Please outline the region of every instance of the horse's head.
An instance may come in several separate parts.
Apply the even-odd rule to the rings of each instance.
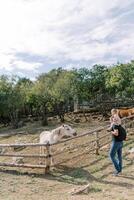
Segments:
[[[132,108],[132,115],[134,115],[134,108]]]
[[[71,127],[71,126],[64,124],[63,126],[62,124],[61,131],[63,135],[64,136],[68,136],[73,137],[71,136],[76,136],[77,134],[76,130]]]

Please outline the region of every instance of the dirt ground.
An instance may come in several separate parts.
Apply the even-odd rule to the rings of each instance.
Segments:
[[[81,149],[78,148],[77,145],[78,144],[87,142],[91,140],[93,136],[87,136],[76,141],[74,140],[65,144],[61,144],[51,151],[55,152],[67,150],[67,153],[63,154],[54,160],[56,163],[62,159],[71,158],[73,159],[58,165],[52,169],[49,175],[44,175],[44,169],[34,169],[10,168],[0,167],[0,200],[53,200],[90,200],[98,200],[102,199],[109,200],[113,199],[116,200],[134,200],[134,155],[129,153],[129,149],[134,148],[134,130],[132,127],[129,131],[128,140],[124,142],[123,155],[123,173],[115,178],[112,174],[113,167],[110,160],[109,161],[108,152],[111,145],[107,145],[101,149],[99,155],[95,155],[94,151],[93,153],[88,153],[88,147],[81,147]],[[8,130],[1,131],[0,143],[15,143],[15,141],[32,142],[38,142],[40,130],[44,128],[36,125],[38,131],[34,129],[35,125],[28,125],[28,127],[22,129],[26,133],[17,134],[13,134],[16,132],[14,130],[10,131],[12,132],[11,136],[7,135]],[[105,125],[107,122],[95,120],[89,122],[83,123],[74,124],[74,126],[77,130],[79,135],[82,132],[93,129],[99,126]],[[71,192],[75,189],[81,188],[83,186],[89,184],[89,193],[87,194],[72,195]],[[21,152],[28,152],[28,153],[32,151],[29,147],[25,149],[21,150]],[[7,161],[7,158],[0,157],[0,161]],[[53,124],[52,126],[46,127],[46,129],[53,128]],[[81,154],[86,150],[87,150],[87,154]],[[34,164],[38,160],[31,160]],[[39,150],[36,148],[35,152]],[[22,130],[18,130],[20,133]],[[73,158],[75,154],[77,156]],[[106,142],[107,138],[104,139]],[[29,160],[26,160],[27,163]]]

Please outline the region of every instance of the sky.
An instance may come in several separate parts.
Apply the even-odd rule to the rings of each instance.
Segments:
[[[91,67],[95,64],[112,65],[118,62],[126,63],[134,59],[134,0],[114,0],[110,1],[106,0],[0,0],[0,75],[5,74],[10,75],[14,74],[23,77],[27,77],[34,80],[39,74],[48,72],[54,68],[62,67],[66,69],[85,67]]]

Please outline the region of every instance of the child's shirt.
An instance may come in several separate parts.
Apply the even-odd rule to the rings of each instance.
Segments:
[[[116,125],[121,125],[121,120],[119,116],[117,115],[119,114],[115,114],[110,118],[110,122],[115,124]]]

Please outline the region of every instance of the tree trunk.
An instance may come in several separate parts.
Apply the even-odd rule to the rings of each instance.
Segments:
[[[64,114],[62,113],[59,114],[60,120],[62,122],[64,122],[65,121],[64,116]]]
[[[46,106],[44,106],[42,116],[42,125],[44,126],[48,125],[47,114],[47,110]]]
[[[10,114],[11,124],[13,128],[17,129],[18,127],[19,118],[18,114],[18,110],[13,110],[15,111],[11,111]]]

